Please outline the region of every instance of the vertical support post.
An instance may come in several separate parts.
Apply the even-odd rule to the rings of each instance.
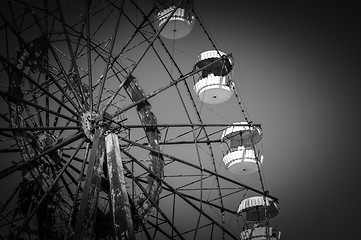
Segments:
[[[105,157],[105,151],[104,140],[100,136],[101,129],[96,128],[94,136],[92,148],[90,154],[87,172],[84,189],[82,196],[79,212],[75,228],[75,239],[93,239],[94,237],[97,210],[98,206],[97,205],[99,192],[100,188],[102,169]]]
[[[127,239],[131,240],[135,240],[132,217],[131,213],[131,209],[125,184],[125,182],[122,163],[119,146],[118,136],[114,133],[110,133],[105,139],[106,145],[107,163],[108,175],[110,186],[110,190],[109,192],[110,196],[111,208],[114,226],[115,235],[115,239],[121,239],[122,232],[126,231]]]

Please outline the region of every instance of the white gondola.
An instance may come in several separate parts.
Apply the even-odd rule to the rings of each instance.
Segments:
[[[233,60],[229,57],[224,57],[225,53],[215,50],[210,50],[200,54],[198,57],[198,60],[195,66],[197,68],[202,69],[202,73],[200,77],[195,84],[194,89],[201,101],[205,103],[212,104],[216,104],[221,103],[227,101],[231,97],[233,93],[234,85],[232,81],[233,74]],[[215,61],[220,58],[224,58],[216,62]],[[212,64],[210,63],[215,62]]]
[[[228,144],[234,146],[234,145],[239,146],[249,147],[253,146],[261,141],[263,135],[260,127],[255,126],[251,126],[246,122],[237,122],[232,126],[228,127],[224,132],[223,130],[222,139],[224,141],[228,141]]]
[[[228,76],[214,76],[212,73],[205,78],[200,79],[196,84],[195,83],[194,89],[198,95],[199,99],[201,99],[202,102],[210,104],[218,104],[226,101],[232,96],[233,84],[230,84],[230,80]]]
[[[281,232],[271,227],[254,227],[256,228],[247,229],[241,232],[240,237],[243,240],[280,240],[281,238]]]
[[[228,170],[234,174],[241,175],[248,175],[257,172],[259,169],[258,164],[263,163],[263,155],[256,155],[254,145],[261,140],[262,135],[260,129],[252,126],[245,122],[241,122],[239,123],[235,123],[223,131],[221,139],[224,153],[223,160],[224,165]]]
[[[266,220],[275,217],[279,212],[279,208],[278,203],[267,197],[261,196],[255,196],[243,200],[240,204],[238,208],[237,213],[241,213],[239,214],[245,213],[246,215],[246,220],[249,221],[258,222]]]
[[[191,8],[192,0],[190,4],[185,1],[176,9],[178,5],[179,1],[170,1],[158,0],[154,2],[160,10],[156,13],[157,22],[156,20],[158,29],[161,29],[164,25],[164,27],[160,33],[161,36],[168,39],[179,39],[184,37],[188,35],[192,31],[195,21],[195,17],[192,13]],[[174,14],[172,15],[167,23],[168,18],[174,11]]]
[[[244,148],[242,145],[235,150],[228,152],[223,158],[223,162],[226,168],[232,173],[238,175],[248,175],[254,173],[258,171],[258,167],[257,160],[258,162],[258,157],[256,157],[254,150],[251,148]],[[260,160],[259,158],[260,163],[263,162],[263,156],[260,156]]]

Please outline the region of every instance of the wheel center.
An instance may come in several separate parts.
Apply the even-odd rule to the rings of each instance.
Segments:
[[[88,111],[86,111],[82,113],[81,118],[80,116],[82,128],[85,134],[90,141],[93,141],[95,129],[98,125],[99,121],[101,117],[101,114],[96,112]]]
[[[102,130],[101,132],[106,134],[109,131],[118,131],[122,128],[119,128],[120,124],[113,121],[112,122],[112,117],[109,113],[105,112],[102,114],[97,112],[91,111],[86,111],[84,112],[83,112],[80,118],[82,127],[83,130],[88,139],[88,140],[93,141],[95,130],[97,128],[101,128]]]

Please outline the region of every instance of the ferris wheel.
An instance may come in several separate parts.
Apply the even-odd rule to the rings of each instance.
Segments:
[[[279,211],[278,199],[268,193],[262,168],[262,127],[250,120],[237,87],[235,65],[232,54],[219,49],[197,10],[197,4],[190,0],[157,0],[153,1],[119,0],[50,1],[44,0],[15,0],[2,2],[0,13],[0,190],[0,239],[244,239],[280,239],[280,231],[270,223]]]

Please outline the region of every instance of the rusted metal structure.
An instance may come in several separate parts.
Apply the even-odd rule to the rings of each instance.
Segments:
[[[146,1],[141,4],[135,0],[86,0],[82,1],[8,0],[0,9],[0,166],[0,239],[236,239],[279,239],[280,233],[269,225],[270,208],[260,203],[271,202],[278,205],[277,198],[269,194],[265,186],[261,163],[262,149],[257,143],[261,141],[260,126],[249,119],[233,80],[235,69],[232,55],[219,51],[196,10],[196,2],[187,0]],[[227,151],[233,153],[245,144],[252,150],[252,172],[258,178],[246,185],[240,180],[239,171],[228,171],[229,166],[223,162]],[[191,29],[198,23],[204,38],[200,39],[209,50],[182,49],[178,56],[174,45],[175,39],[184,38],[193,43]],[[246,206],[237,212],[237,204],[251,200],[256,194],[261,218],[253,222],[251,227],[244,216],[255,211]],[[222,109],[216,106],[233,97],[236,101],[229,104],[231,122],[223,122],[203,110],[208,108],[212,114]],[[230,160],[236,165],[239,157]],[[189,61],[188,55],[196,56],[203,53]],[[255,128],[258,134],[255,142]],[[241,224],[238,218],[245,219]]]

